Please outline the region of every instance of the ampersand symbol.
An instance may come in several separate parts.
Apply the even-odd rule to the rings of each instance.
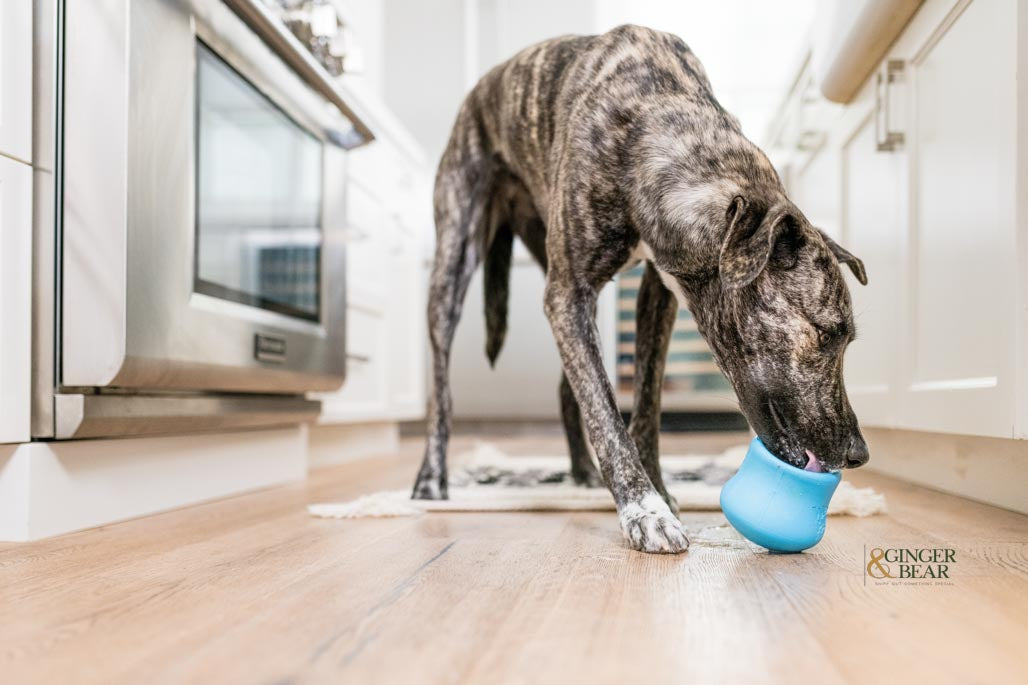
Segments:
[[[871,577],[876,579],[891,578],[890,568],[887,564],[883,564],[881,560],[885,557],[885,552],[880,548],[875,548],[870,551],[869,560],[867,567],[867,572]]]

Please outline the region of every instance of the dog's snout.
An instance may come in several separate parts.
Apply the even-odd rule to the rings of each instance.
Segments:
[[[867,463],[870,457],[868,448],[865,440],[859,433],[851,437],[846,452],[846,468],[857,468]]]

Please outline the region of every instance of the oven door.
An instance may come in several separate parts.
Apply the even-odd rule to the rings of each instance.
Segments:
[[[65,24],[61,232],[59,374],[61,388],[105,388],[131,392],[210,391],[291,394],[339,388],[345,375],[344,147],[370,140],[370,133],[339,98],[326,77],[287,32],[279,30],[254,0],[98,0],[66,5]],[[255,21],[272,34],[259,35]]]

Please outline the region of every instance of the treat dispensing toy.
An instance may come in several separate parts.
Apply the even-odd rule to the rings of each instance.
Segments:
[[[720,497],[721,508],[731,525],[746,538],[774,552],[800,552],[817,544],[824,535],[828,505],[841,479],[841,473],[822,471],[815,457],[810,454],[810,465],[805,469],[798,468],[775,457],[758,438],[754,438],[738,471],[723,487]]]

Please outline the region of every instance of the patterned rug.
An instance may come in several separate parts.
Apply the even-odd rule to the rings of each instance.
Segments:
[[[419,515],[426,512],[489,511],[613,511],[615,507],[610,493],[604,488],[588,488],[575,485],[570,477],[568,456],[509,456],[488,443],[479,443],[473,450],[453,457],[449,482],[449,500],[411,500],[409,489],[372,493],[348,502],[313,504],[308,509],[313,516],[332,518],[357,518]],[[734,474],[746,453],[746,445],[728,449],[720,455],[661,456],[661,464],[665,485],[678,502],[681,511],[718,511],[721,486]],[[886,511],[885,497],[871,488],[855,488],[843,479],[830,504],[828,515],[868,516]]]

